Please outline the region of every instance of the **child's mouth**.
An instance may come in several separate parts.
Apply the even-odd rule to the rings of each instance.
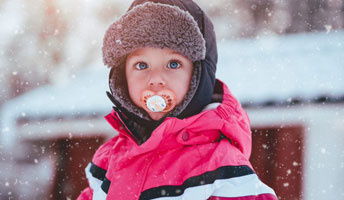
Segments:
[[[149,90],[144,90],[141,95],[141,99],[140,99],[142,107],[148,112],[168,112],[172,110],[175,107],[176,103],[176,96],[173,91],[169,90],[163,90],[156,92]]]

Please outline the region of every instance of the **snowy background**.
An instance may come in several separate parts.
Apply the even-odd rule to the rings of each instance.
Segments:
[[[52,130],[68,127],[67,133],[73,129],[81,131],[79,126],[57,124],[60,127],[23,123],[27,126],[18,126],[17,121],[30,121],[39,122],[42,118],[50,120],[69,117],[75,119],[87,116],[95,117],[105,115],[112,106],[106,96],[108,69],[102,64],[101,49],[103,34],[112,21],[117,18],[128,8],[130,1],[104,1],[30,0],[0,0],[0,131],[0,199],[34,199],[38,197],[47,198],[46,183],[53,181],[54,167],[50,157],[42,157],[38,160],[32,152],[50,152],[44,145],[32,150],[20,143],[22,139],[33,139],[62,137]],[[218,0],[211,3],[205,0],[197,1],[214,22],[217,36],[219,57],[217,76],[228,84],[231,90],[244,106],[285,105],[294,102],[313,103],[311,102],[335,103],[338,116],[343,112],[344,92],[344,2],[340,0],[290,0],[286,1],[274,0]],[[339,151],[337,171],[344,171],[344,150]],[[87,129],[101,130],[102,122],[87,121]],[[337,189],[337,194],[344,198],[344,190]],[[32,171],[36,171],[39,163],[39,174],[32,175]],[[341,118],[336,123],[344,123]],[[321,120],[327,120],[325,114]],[[343,129],[337,129],[344,134]]]

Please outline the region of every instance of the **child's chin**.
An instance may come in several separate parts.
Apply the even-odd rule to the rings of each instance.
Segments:
[[[159,120],[164,117],[167,113],[163,112],[150,112],[148,113],[150,117],[154,120]]]

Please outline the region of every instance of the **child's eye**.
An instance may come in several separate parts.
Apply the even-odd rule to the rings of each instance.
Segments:
[[[172,61],[168,63],[168,68],[175,69],[176,69],[180,67],[180,63],[176,61]]]
[[[140,62],[136,64],[135,68],[139,70],[142,70],[147,68],[148,67],[146,63],[142,62]]]

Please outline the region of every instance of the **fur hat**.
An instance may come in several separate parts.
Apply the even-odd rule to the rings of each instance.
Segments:
[[[194,69],[189,89],[183,102],[170,112],[168,116],[177,116],[183,112],[195,94],[200,82],[201,72],[201,60],[205,59],[206,51],[206,42],[194,18],[190,13],[176,6],[160,3],[146,2],[133,7],[121,17],[112,24],[110,26],[106,32],[103,43],[103,60],[106,65],[111,68],[109,84],[112,95],[118,105],[116,106],[126,110],[127,112],[132,113],[141,118],[146,119],[150,119],[147,113],[142,109],[133,104],[129,96],[125,75],[125,61],[128,54],[138,48],[148,47],[163,48],[170,48],[180,53],[190,59],[194,64]]]

